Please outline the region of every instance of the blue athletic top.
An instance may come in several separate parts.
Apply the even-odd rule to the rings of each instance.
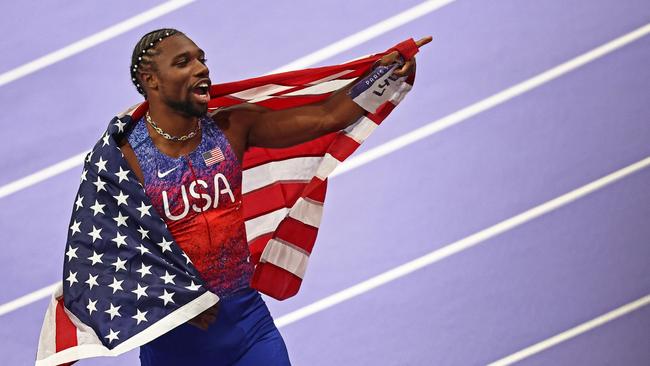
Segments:
[[[166,155],[156,148],[148,132],[144,119],[140,119],[128,135],[128,141],[134,151],[143,174],[146,193],[165,222],[172,235],[200,273],[211,291],[222,297],[249,286],[254,266],[250,261],[243,217],[241,188],[242,176],[241,166],[225,135],[210,117],[206,116],[201,119],[202,126],[201,141],[197,148],[188,155],[175,158]]]

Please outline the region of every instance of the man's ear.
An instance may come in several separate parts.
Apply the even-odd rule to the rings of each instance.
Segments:
[[[145,71],[147,72],[140,72],[139,75],[139,79],[143,89],[148,90],[156,90],[158,86],[159,81],[156,74],[155,73],[150,71]]]

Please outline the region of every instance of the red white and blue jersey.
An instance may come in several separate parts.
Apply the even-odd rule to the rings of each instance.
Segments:
[[[242,171],[240,163],[226,137],[213,120],[207,116],[201,119],[202,127],[201,140],[197,148],[190,154],[176,158],[165,155],[154,144],[148,133],[144,118],[138,121],[128,136],[128,140],[136,155],[144,177],[145,192],[164,221],[172,235],[197,269],[211,291],[222,297],[249,286],[254,267],[250,261],[242,208]]]

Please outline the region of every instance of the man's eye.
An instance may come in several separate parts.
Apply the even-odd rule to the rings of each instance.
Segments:
[[[187,64],[187,60],[185,59],[177,61],[175,65],[180,66],[185,66]]]

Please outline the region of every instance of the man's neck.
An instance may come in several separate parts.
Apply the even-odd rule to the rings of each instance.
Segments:
[[[165,132],[173,136],[179,137],[187,135],[196,129],[199,118],[180,113],[163,103],[149,102],[149,114],[154,123]],[[145,123],[153,142],[161,151],[169,156],[176,158],[180,156],[188,154],[196,148],[200,141],[202,132],[199,130],[197,134],[192,138],[185,141],[173,141],[166,139],[156,131],[153,128],[149,123]]]
[[[180,136],[187,135],[196,128],[198,117],[190,116],[179,112],[175,110],[163,103],[158,102],[150,103],[149,104],[149,113],[151,118],[155,123],[159,127],[165,132],[173,136]]]

